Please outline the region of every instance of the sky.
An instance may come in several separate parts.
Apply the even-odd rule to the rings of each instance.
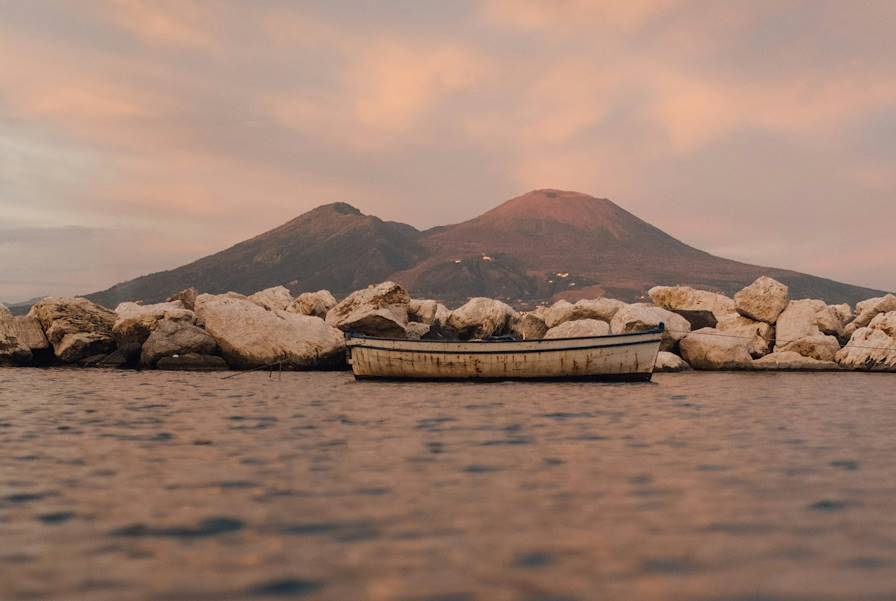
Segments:
[[[370,214],[424,228],[468,219],[510,198],[537,188],[561,188],[607,198],[691,245],[732,259],[798,270],[879,289],[896,290],[896,1],[495,0],[287,1],[0,0],[0,300],[89,293],[144,273],[175,267],[272,228],[320,204],[343,200]]]

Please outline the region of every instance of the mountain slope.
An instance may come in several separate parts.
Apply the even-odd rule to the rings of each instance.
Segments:
[[[294,291],[327,288],[338,295],[389,278],[406,285],[416,297],[432,297],[455,305],[471,296],[492,296],[520,305],[560,297],[611,296],[631,301],[643,297],[652,285],[685,284],[732,294],[761,275],[769,275],[789,285],[793,297],[823,298],[829,302],[856,302],[882,292],[781,269],[762,267],[719,258],[689,246],[610,202],[571,191],[537,190],[510,200],[470,221],[420,232],[412,227],[367,216],[344,202],[322,206],[262,235],[175,270],[147,275],[89,297],[108,306],[130,299],[158,300],[191,285],[208,292],[238,291],[246,293],[283,283]]]
[[[338,292],[347,292],[387,278],[396,271],[410,267],[425,257],[427,252],[419,243],[421,232],[408,225],[385,221],[364,214],[346,203],[333,203],[316,208],[279,227],[220,252],[176,269],[147,275],[88,296],[91,300],[112,307],[125,300],[140,299],[150,302],[159,301],[182,289],[193,286],[204,292],[219,293],[230,291],[249,293],[271,286],[285,285],[295,290],[314,290],[325,288]]]

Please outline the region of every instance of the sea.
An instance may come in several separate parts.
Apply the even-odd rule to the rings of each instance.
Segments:
[[[440,384],[355,382],[349,373],[207,373],[0,368],[0,600],[177,600],[284,599],[362,601],[654,601],[855,601],[896,599],[896,376],[891,374],[719,373],[660,374],[646,384]]]

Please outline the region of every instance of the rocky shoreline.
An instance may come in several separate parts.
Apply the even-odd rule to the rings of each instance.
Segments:
[[[190,288],[159,304],[122,303],[113,311],[83,298],[45,298],[34,305],[26,316],[14,316],[0,304],[0,366],[66,366],[184,370],[245,370],[277,364],[284,369],[325,370],[346,368],[344,332],[351,331],[372,336],[423,339],[478,339],[507,334],[522,339],[576,337],[636,331],[664,324],[666,329],[656,367],[657,371],[707,370],[896,371],[896,296],[888,295],[849,305],[829,305],[819,299],[790,299],[787,285],[763,276],[731,298],[717,293],[681,286],[657,286],[648,291],[652,303],[629,303],[607,298],[560,302],[521,313],[502,301],[478,297],[453,310],[433,300],[414,299],[399,285],[389,281],[354,292],[340,302],[327,290],[293,295],[284,287],[269,288],[248,296],[236,293],[202,294]]]

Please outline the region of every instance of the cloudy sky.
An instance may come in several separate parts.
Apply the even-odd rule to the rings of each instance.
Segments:
[[[537,0],[265,1],[124,0],[105,2],[0,0],[0,300],[15,301],[38,295],[87,293],[143,273],[176,266],[263,231],[327,201],[345,200],[366,212],[424,227],[466,219],[534,187],[571,189],[606,197],[690,244],[727,257],[800,270],[877,288],[896,289],[896,1]]]

